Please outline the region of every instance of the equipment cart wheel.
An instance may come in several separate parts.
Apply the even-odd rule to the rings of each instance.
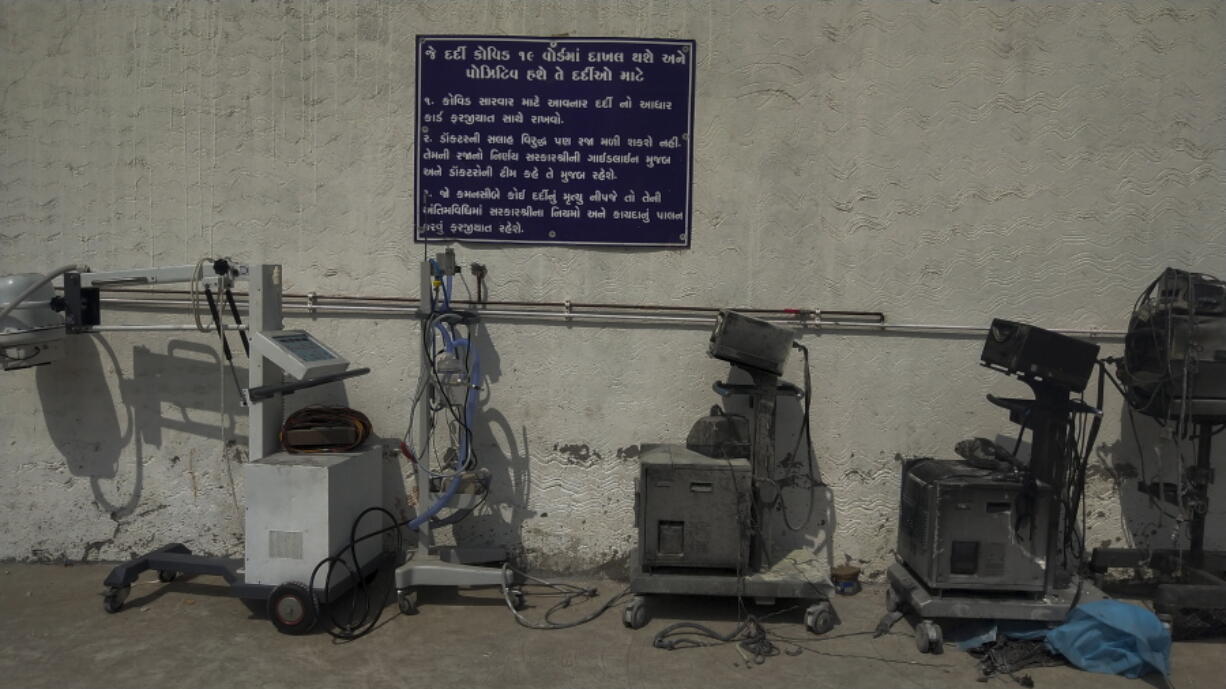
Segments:
[[[124,586],[120,587],[109,587],[104,596],[103,606],[105,611],[112,614],[118,612],[122,607],[130,592],[130,586]]]
[[[931,620],[924,620],[915,626],[915,640],[917,649],[922,653],[940,654],[943,650],[943,634],[940,626]]]
[[[405,615],[414,615],[419,612],[417,604],[418,593],[415,588],[407,588],[398,591],[397,598],[398,607],[401,613]]]
[[[157,575],[158,580],[163,583],[169,583],[174,581],[178,575],[178,571],[168,570],[158,570]]]
[[[623,613],[623,623],[625,627],[635,630],[642,628],[647,624],[650,619],[645,596],[635,596],[625,607]]]
[[[904,611],[906,604],[897,590],[892,586],[887,589],[885,596],[885,605],[886,609],[889,613]]]
[[[808,607],[805,613],[804,622],[806,629],[815,635],[822,635],[832,630],[835,625],[835,618],[833,606],[827,601],[821,601]]]
[[[508,596],[514,610],[518,611],[523,610],[526,606],[526,598],[524,592],[518,587],[512,587],[508,589]]]
[[[315,597],[304,584],[294,582],[279,585],[272,592],[268,599],[268,614],[275,627],[283,633],[293,635],[307,634],[315,625],[318,618],[318,609]]]

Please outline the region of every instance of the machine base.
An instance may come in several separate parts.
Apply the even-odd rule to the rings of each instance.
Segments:
[[[522,607],[523,595],[519,588],[522,578],[511,570],[493,566],[484,566],[470,563],[500,563],[506,560],[506,551],[496,548],[476,548],[438,547],[425,554],[418,554],[395,570],[395,583],[400,611],[406,614],[415,614],[417,610],[417,590],[423,587],[501,587],[516,604],[516,608]]]
[[[1079,603],[1107,599],[1106,595],[1089,581],[1080,580],[1066,588],[1056,590],[1046,595],[1031,596],[985,592],[970,592],[942,593],[928,589],[901,563],[895,563],[887,569],[887,577],[895,600],[924,619],[978,619],[1025,620],[1058,623],[1063,622],[1070,609]]]
[[[509,586],[516,583],[514,575],[505,578],[501,567],[479,565],[471,563],[489,563],[500,564],[506,560],[506,551],[496,548],[476,548],[438,547],[425,554],[417,554],[395,570],[396,589],[407,589],[412,587],[433,586],[469,587],[478,586]]]
[[[1093,551],[1090,566],[1098,579],[1110,568],[1130,568],[1147,567],[1172,577],[1173,581],[1156,584],[1152,592],[1155,613],[1169,617],[1174,637],[1182,639],[1226,635],[1226,551],[1206,551],[1199,554],[1200,566],[1195,566],[1192,553],[1166,549],[1149,551],[1138,549],[1100,548]]]
[[[793,558],[783,558],[766,571],[738,576],[731,573],[704,573],[695,569],[680,571],[659,570],[644,572],[637,549],[630,556],[630,590],[637,594],[698,595],[717,596],[740,596],[768,601],[772,599],[803,599],[828,600],[834,591],[824,567],[815,567]]]
[[[837,622],[837,617],[829,599],[834,590],[824,566],[817,565],[812,559],[804,560],[791,556],[781,559],[767,571],[739,576],[731,573],[707,573],[694,569],[682,571],[643,571],[639,554],[636,549],[630,555],[630,589],[635,595],[623,611],[623,623],[627,628],[638,629],[648,624],[650,616],[647,606],[647,595],[671,595],[738,596],[752,599],[758,604],[773,604],[780,599],[796,599],[816,601],[805,610],[804,623],[809,632],[823,634],[831,630]]]
[[[195,555],[183,544],[173,543],[115,566],[103,582],[107,589],[104,599],[104,609],[110,613],[118,612],[127,598],[131,586],[146,570],[155,570],[163,583],[174,581],[180,574],[218,576],[223,578],[228,585],[228,592],[238,598],[248,600],[267,600],[271,602],[278,597],[280,589],[290,586],[302,589],[301,594],[308,596],[297,604],[313,608],[319,605],[319,593],[324,593],[325,600],[334,600],[358,583],[348,573],[342,571],[333,577],[326,590],[318,588],[313,596],[307,595],[302,582],[285,582],[281,585],[253,584],[245,582],[243,570],[244,560]],[[387,554],[383,554],[367,564],[367,570],[373,573],[387,561]],[[296,634],[304,633],[310,629],[310,625],[291,630],[273,620],[280,630]],[[313,626],[316,610],[312,610],[309,617]]]

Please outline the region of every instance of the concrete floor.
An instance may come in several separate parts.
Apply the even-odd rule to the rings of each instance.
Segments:
[[[622,627],[619,608],[582,627],[567,631],[533,631],[519,627],[495,591],[422,595],[419,615],[402,617],[392,604],[376,632],[356,642],[341,644],[322,632],[296,638],[278,633],[263,615],[222,594],[216,579],[198,578],[161,585],[149,572],[135,585],[124,609],[114,615],[102,612],[100,584],[109,568],[100,564],[71,566],[0,564],[0,687],[144,687],[157,686],[301,688],[319,686],[386,687],[617,687],[741,687],[745,686],[862,687],[978,687],[974,658],[951,648],[937,657],[916,652],[907,621],[900,622],[893,633],[877,640],[866,634],[838,639],[838,635],[872,630],[883,611],[881,588],[867,587],[861,594],[835,600],[842,624],[825,639],[805,633],[797,611],[770,619],[769,630],[799,639],[806,650],[797,656],[780,655],[748,668],[734,646],[665,651],[651,647],[654,632],[677,620],[701,620],[724,632],[734,627],[735,602],[716,599],[661,599],[653,606],[653,622],[635,633]],[[1173,685],[1182,689],[1221,688],[1226,671],[1226,647],[1220,642],[1176,643],[1173,656]],[[1164,686],[1158,679],[1129,680],[1061,667],[1029,670],[1036,687],[1121,687]],[[539,617],[551,603],[548,598],[529,596],[528,617]],[[602,598],[623,588],[620,583],[600,582]]]

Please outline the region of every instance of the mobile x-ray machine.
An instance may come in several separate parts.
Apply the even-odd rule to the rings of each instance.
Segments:
[[[295,391],[364,374],[368,368],[350,369],[348,361],[304,331],[282,329],[281,266],[262,264],[246,266],[224,259],[191,265],[91,273],[85,266],[68,266],[44,276],[29,274],[0,278],[0,340],[5,370],[52,363],[63,355],[62,341],[65,333],[87,333],[100,322],[99,287],[191,282],[203,288],[226,359],[232,358],[220,314],[228,304],[249,357],[248,386],[238,385],[242,403],[249,412],[249,461],[244,466],[246,488],[245,557],[240,559],[200,556],[181,543],[172,543],[113,567],[105,580],[104,610],[111,613],[120,611],[140,573],[155,569],[161,582],[170,582],[180,574],[221,576],[229,586],[228,591],[239,598],[266,602],[270,619],[279,630],[293,635],[308,632],[319,618],[318,599],[331,600],[355,584],[358,573],[374,572],[383,553],[381,542],[373,537],[351,545],[356,521],[369,507],[383,505],[381,451],[378,447],[346,453],[291,454],[279,451],[278,435],[283,419],[283,396]],[[249,285],[247,332],[240,330],[241,321],[230,287],[241,279]],[[322,575],[311,590],[308,586],[319,563],[333,556],[345,561],[338,576]],[[50,282],[61,273],[64,277],[64,296],[55,297]],[[295,380],[284,381],[285,372]]]

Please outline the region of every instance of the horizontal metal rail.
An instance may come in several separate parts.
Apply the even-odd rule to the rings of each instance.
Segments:
[[[470,307],[485,319],[534,320],[551,323],[588,322],[699,325],[713,325],[718,309],[707,307],[647,307],[635,305],[587,304],[560,302],[491,302],[487,306],[457,300],[453,305]],[[762,320],[808,332],[837,331],[869,333],[951,334],[969,336],[986,334],[989,327],[938,323],[890,323],[878,312],[777,309],[737,309],[757,314]],[[345,314],[416,318],[418,314],[416,298],[352,298],[286,294],[283,310],[319,314]],[[183,309],[192,307],[189,300],[149,297],[124,297],[102,297],[101,303],[118,307]],[[1047,328],[1064,334],[1095,339],[1122,339],[1127,333],[1122,330],[1071,328]],[[166,293],[185,294],[180,290],[121,290],[106,290],[117,293]],[[167,326],[159,329],[196,330],[195,326]],[[523,308],[502,308],[513,304],[523,304]],[[100,332],[109,326],[100,326],[93,329]],[[333,299],[344,303],[323,303]],[[246,306],[245,301],[239,301],[240,308]],[[353,303],[368,300],[376,303]]]

